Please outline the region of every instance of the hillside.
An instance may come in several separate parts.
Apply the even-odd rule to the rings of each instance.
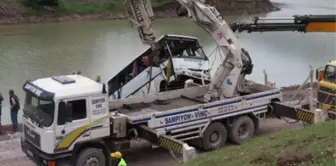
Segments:
[[[317,165],[330,166],[335,165],[336,160],[335,145],[335,138],[336,126],[335,121],[331,121],[321,124],[309,126],[302,129],[295,129],[291,131],[284,131],[270,137],[259,137],[249,142],[239,146],[234,146],[206,154],[182,166],[223,166],[223,162],[227,166],[238,166],[242,165],[247,166],[272,165],[284,166],[297,165]]]
[[[93,20],[116,19],[125,19],[126,17],[123,11],[123,7],[120,0],[53,0],[58,2],[54,6],[30,4],[22,3],[22,1],[32,1],[30,0],[0,0],[0,24],[36,23],[43,22],[59,22],[77,20]],[[222,13],[227,14],[240,14],[253,13],[268,12],[278,10],[269,0],[207,0],[206,3],[213,5]],[[152,0],[152,6],[153,4],[156,18],[176,17],[175,11],[179,4],[173,0]],[[42,0],[32,0],[35,1],[44,1]],[[52,0],[44,0],[48,2]]]

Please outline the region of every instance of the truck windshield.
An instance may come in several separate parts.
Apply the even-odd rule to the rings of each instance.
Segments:
[[[201,57],[203,58],[201,59],[207,60],[208,60],[208,59],[204,52],[202,48],[197,48],[195,51],[196,56]]]
[[[53,122],[54,117],[54,113],[55,105],[53,101],[48,101],[39,99],[33,96],[29,93],[26,93],[26,97],[25,106],[23,110],[24,116],[26,116],[30,118],[33,122],[37,123],[38,126],[47,127],[51,126]]]
[[[204,53],[202,49],[203,48],[192,49],[194,48],[186,48],[186,49],[179,53],[178,57],[189,58],[193,59],[197,59],[208,60],[206,55]]]
[[[326,67],[324,79],[327,81],[329,81],[335,83],[336,81],[336,66],[331,66],[329,65]]]

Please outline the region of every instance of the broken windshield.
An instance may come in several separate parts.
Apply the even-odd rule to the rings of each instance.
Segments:
[[[25,116],[29,117],[35,124],[36,122],[38,126],[47,127],[51,126],[53,122],[54,117],[54,113],[55,105],[53,101],[46,100],[42,100],[37,98],[33,96],[28,92],[27,91],[26,96],[25,106],[23,110]]]

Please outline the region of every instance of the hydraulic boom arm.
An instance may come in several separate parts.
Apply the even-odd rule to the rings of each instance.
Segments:
[[[205,5],[203,0],[177,0],[181,5],[177,11],[178,16],[183,16],[188,15],[196,24],[200,26],[212,36],[213,40],[217,43],[219,51],[225,58],[216,71],[214,76],[212,78],[210,86],[208,91],[205,95],[205,99],[209,101],[212,100],[217,100],[221,98],[228,98],[235,97],[241,93],[245,93],[249,90],[244,86],[245,80],[245,75],[251,73],[253,67],[251,59],[246,51],[242,48],[236,36],[230,27],[213,6]],[[131,11],[133,16],[134,17],[129,19],[137,26],[140,37],[145,44],[154,43],[154,36],[151,27],[151,22],[154,17],[150,0],[122,0],[124,4],[126,11]]]
[[[151,2],[150,0],[122,0],[125,10],[132,25],[135,25],[139,33],[139,36],[143,43],[151,45],[154,50],[155,48],[155,38],[151,25],[151,21],[154,20],[154,14],[152,9]],[[132,13],[130,16],[130,12]]]
[[[295,15],[296,16],[285,18],[263,18],[255,17],[252,23],[244,23],[240,24],[238,23],[234,23],[230,25],[232,30],[240,32],[247,31],[248,33],[255,32],[278,31],[295,31],[307,33],[308,32],[336,32],[336,15]]]

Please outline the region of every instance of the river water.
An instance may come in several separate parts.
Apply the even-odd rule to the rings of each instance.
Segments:
[[[0,35],[0,92],[5,98],[2,111],[2,124],[10,123],[8,95],[8,90],[13,88],[19,97],[22,105],[24,101],[22,86],[25,81],[48,76],[65,74],[80,70],[83,75],[94,77],[99,74],[105,83],[146,48],[141,42],[135,29],[132,29],[127,21],[89,21],[91,22],[26,25],[0,26],[0,34],[12,33],[12,35]],[[309,65],[315,68],[325,65],[328,60],[335,59],[335,33],[325,33],[305,34],[294,32],[271,32],[266,33],[254,33],[250,34],[244,33],[238,34],[241,41],[250,54],[255,65],[254,73],[247,77],[259,82],[263,82],[263,68],[267,71],[270,80],[275,81],[278,86],[290,84],[299,84],[306,78],[309,71]],[[168,33],[194,36],[199,38],[208,56],[216,46],[208,34],[189,20],[176,18],[156,20],[153,27],[157,36]],[[311,0],[273,0],[283,10],[257,16],[287,16],[309,14],[335,14],[335,0],[325,0],[321,1]],[[250,21],[255,15],[225,17],[228,22],[235,21]],[[213,54],[210,58],[211,62],[215,60],[214,67],[219,63],[220,57]]]

